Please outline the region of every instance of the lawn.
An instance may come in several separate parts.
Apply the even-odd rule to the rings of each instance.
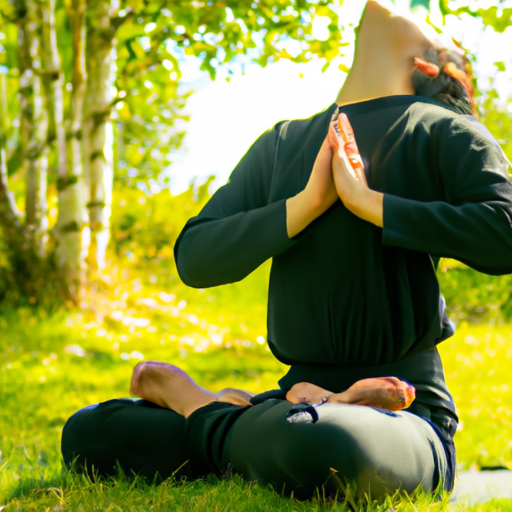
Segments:
[[[49,314],[33,309],[0,312],[0,430],[2,435],[0,447],[0,510],[8,512],[16,510],[199,510],[204,511],[255,510],[348,510],[343,503],[329,502],[319,497],[309,503],[282,497],[272,491],[233,479],[220,482],[214,478],[201,482],[167,481],[158,486],[136,479],[122,478],[95,482],[63,470],[59,450],[60,434],[65,421],[74,411],[88,404],[128,394],[128,384],[133,366],[142,358],[175,361],[204,385],[214,389],[234,385],[257,391],[273,388],[286,368],[274,360],[265,345],[265,278],[269,267],[263,267],[242,284],[211,290],[188,290],[176,281],[160,290],[158,281],[150,287],[141,285],[138,277],[105,283],[111,295],[108,304],[100,301],[85,313]],[[510,381],[512,325],[470,325],[462,322],[455,337],[442,344],[441,349],[449,385],[459,408],[461,427],[456,437],[459,468],[499,466],[512,467],[512,391]],[[414,500],[391,498],[384,504],[359,504],[360,510],[387,510],[393,505],[396,510],[432,511],[453,508],[444,501],[433,501],[421,496]],[[512,502],[501,501],[470,509],[512,511]]]

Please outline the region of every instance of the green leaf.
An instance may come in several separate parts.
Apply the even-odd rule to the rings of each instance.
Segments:
[[[498,61],[493,63],[496,67],[498,71],[503,72],[507,71],[505,65],[503,61]]]

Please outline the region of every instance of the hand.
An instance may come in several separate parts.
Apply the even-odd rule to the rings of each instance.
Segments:
[[[383,194],[372,190],[368,187],[363,163],[356,144],[353,131],[346,115],[341,113],[338,118],[333,120],[330,127],[328,139],[333,149],[332,166],[333,177],[337,194],[346,207],[357,216],[378,226],[383,227]]]
[[[302,231],[314,220],[322,214],[334,204],[338,198],[335,186],[331,167],[332,163],[333,152],[326,138],[323,143],[318,153],[309,179],[305,189],[295,196],[287,200],[286,204],[287,216],[287,232],[289,237],[292,238]]]
[[[346,114],[341,113],[337,110],[333,115],[330,124],[327,138],[334,153],[339,153],[342,157],[347,156],[349,163],[348,170],[353,177],[367,185],[366,176],[364,172],[364,165],[356,143],[354,132]]]
[[[353,166],[343,146],[339,146],[338,150],[333,153],[332,164],[332,172],[336,190],[338,196],[348,209],[354,213],[354,209],[359,205],[364,204],[369,188],[366,181],[366,177],[362,168],[358,166]]]
[[[309,200],[312,207],[319,211],[319,214],[323,213],[334,204],[338,197],[333,178],[333,174],[331,168],[332,165],[333,151],[327,137],[323,142],[321,147],[318,153],[308,182],[304,191]]]

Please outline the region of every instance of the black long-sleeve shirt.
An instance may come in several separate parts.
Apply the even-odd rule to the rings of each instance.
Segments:
[[[198,216],[188,222],[174,247],[178,269],[184,282],[195,287],[207,287],[239,281],[269,258],[273,258],[269,290],[268,341],[274,355],[283,362],[326,365],[377,365],[393,362],[408,354],[433,347],[448,335],[439,306],[439,290],[432,258],[448,257],[457,259],[480,271],[493,274],[512,273],[512,185],[507,175],[508,163],[496,142],[481,124],[436,102],[416,96],[391,96],[340,107],[351,121],[363,160],[370,188],[384,193],[384,229],[357,218],[339,201],[292,240],[287,237],[285,200],[304,190],[336,105],[309,119],[279,123],[256,141],[234,170],[227,184],[218,190]]]

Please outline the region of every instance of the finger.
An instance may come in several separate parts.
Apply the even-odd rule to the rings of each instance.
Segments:
[[[329,166],[332,159],[333,151],[330,144],[326,138],[322,144],[316,159],[316,163],[317,163],[323,166]]]
[[[352,166],[356,172],[359,171],[363,174],[364,174],[364,166],[361,155],[357,152],[358,153],[351,152],[345,145],[345,151],[350,162]]]
[[[368,187],[368,185],[365,172],[364,171],[364,167],[358,166],[354,166],[353,164],[353,168],[355,173],[358,180],[366,186]]]
[[[357,180],[358,179],[356,174],[348,157],[344,147],[342,144],[338,149],[336,153],[341,161],[341,167],[340,165],[341,170],[349,174],[354,178]]]
[[[331,122],[329,126],[328,134],[327,136],[327,140],[330,146],[333,151],[337,151],[341,143],[339,134],[336,132],[335,123],[336,122]]]
[[[364,170],[364,166],[355,138],[354,131],[346,114],[340,113],[338,120],[338,126],[342,139],[343,139],[345,151],[349,159],[354,170],[357,171],[357,169]]]
[[[357,143],[356,145],[355,136],[350,121],[345,113],[340,113],[337,121],[340,134],[342,138],[345,145],[349,143],[353,144],[354,151],[358,152]]]
[[[321,147],[321,151],[327,152],[332,155],[332,153],[333,149],[329,139],[329,133],[328,136],[324,140]]]

